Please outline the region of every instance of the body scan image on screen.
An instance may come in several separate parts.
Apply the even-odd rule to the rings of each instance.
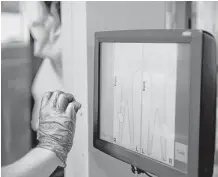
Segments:
[[[167,43],[101,43],[101,50],[100,55],[101,59],[100,68],[101,66],[100,81],[100,115],[101,119],[100,124],[100,139],[113,143],[122,147],[163,163],[183,171],[187,171],[188,151],[188,116],[188,112],[183,114],[185,118],[176,120],[176,102],[180,99],[180,102],[188,105],[188,99],[182,98],[177,98],[177,93],[179,92],[177,83],[179,71],[178,70],[178,64],[185,66],[187,70],[183,76],[187,83],[183,84],[188,86],[189,75],[188,68],[189,44]],[[183,128],[179,128],[182,124]]]
[[[95,33],[94,87],[93,112],[93,146],[101,152],[113,157],[130,165],[133,173],[142,174],[150,173],[162,177],[211,177],[213,173],[215,148],[216,122],[216,99],[217,85],[216,44],[214,36],[205,31],[199,30],[188,30],[178,29],[174,30],[156,29],[149,30],[134,30],[112,31],[103,31]]]

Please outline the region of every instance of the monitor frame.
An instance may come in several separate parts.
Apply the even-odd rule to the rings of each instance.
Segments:
[[[161,30],[131,30],[115,31],[95,32],[95,40],[94,87],[93,134],[93,143],[94,147],[107,154],[131,165],[143,170],[154,174],[160,177],[194,177],[205,176],[205,174],[209,174],[213,171],[213,167],[205,165],[206,162],[199,162],[203,160],[208,156],[212,157],[214,154],[214,147],[209,148],[211,152],[205,152],[204,143],[207,142],[209,136],[210,146],[214,145],[213,139],[215,139],[214,131],[207,131],[207,129],[215,130],[211,123],[205,124],[206,120],[210,121],[215,118],[214,104],[213,100],[209,100],[209,104],[213,104],[211,110],[212,114],[201,114],[204,109],[206,103],[205,98],[209,97],[212,99],[208,90],[211,86],[216,87],[214,84],[214,70],[210,71],[208,67],[203,67],[203,44],[204,40],[203,36],[204,32],[200,30]],[[145,156],[139,154],[115,144],[100,139],[100,117],[99,113],[100,87],[100,55],[100,44],[103,42],[136,43],[186,43],[190,44],[190,59],[191,57],[190,66],[190,99],[189,120],[188,158],[188,164],[187,173],[186,173]],[[212,74],[212,81],[207,83],[203,73],[207,73]],[[206,156],[205,155],[201,157],[201,153],[206,153]],[[207,89],[202,89],[204,84]],[[211,120],[206,117],[210,115]],[[201,174],[202,170],[206,173]],[[205,136],[201,136],[203,132]]]

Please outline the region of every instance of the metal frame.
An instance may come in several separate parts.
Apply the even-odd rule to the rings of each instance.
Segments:
[[[199,168],[200,164],[199,160],[202,152],[212,157],[214,153],[201,151],[202,142],[199,137],[202,131],[206,129],[213,129],[211,124],[207,124],[204,126],[200,125],[201,119],[206,119],[210,121],[215,118],[215,113],[211,114],[209,118],[205,115],[201,116],[200,112],[206,101],[200,98],[205,97],[208,92],[202,92],[201,86],[205,81],[202,77],[202,49],[203,31],[197,30],[181,30],[133,30],[117,31],[97,32],[95,35],[95,60],[94,101],[93,142],[94,147],[105,153],[145,171],[149,172],[161,177],[196,177],[201,176]],[[187,173],[182,172],[174,168],[157,161],[144,156],[109,142],[100,139],[99,134],[99,124],[100,120],[99,116],[100,94],[99,90],[100,82],[99,84],[100,78],[100,42],[111,42],[134,43],[189,43],[191,48],[190,76],[190,87],[189,91],[190,95],[189,104],[189,129],[188,162],[188,166]],[[205,137],[209,136],[213,137],[215,132],[211,131],[207,133]],[[206,88],[211,88],[212,82],[207,82]],[[207,167],[206,171],[213,171],[213,167]],[[208,68],[203,66],[204,73],[208,72]],[[210,145],[214,146],[214,142],[210,142]],[[214,101],[211,106],[214,110]],[[201,165],[202,169],[204,166],[202,163]],[[213,65],[213,61],[209,63]],[[215,147],[211,147],[210,150],[214,148]]]

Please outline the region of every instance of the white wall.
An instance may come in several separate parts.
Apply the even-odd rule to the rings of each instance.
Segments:
[[[76,132],[74,138],[74,143],[72,149],[68,155],[67,166],[65,170],[65,177],[88,177],[88,122],[87,87],[87,54],[86,43],[87,45],[86,36],[86,2],[64,2],[62,8],[62,19],[63,45],[63,49],[62,53],[63,59],[63,66],[64,88],[65,91],[71,93],[75,96],[76,100],[82,104],[82,108],[78,113],[77,119]]]
[[[164,28],[165,20],[165,9],[164,2],[63,2],[62,5],[63,25],[62,29],[63,35],[63,62],[64,74],[65,90],[74,94],[76,98],[82,103],[83,107],[78,117],[75,139],[73,148],[68,157],[66,172],[66,177],[118,177],[122,176],[129,177],[133,176],[130,170],[130,166],[111,157],[93,148],[93,131],[92,127],[93,111],[93,102],[94,54],[94,32],[108,30],[135,29],[141,29]]]

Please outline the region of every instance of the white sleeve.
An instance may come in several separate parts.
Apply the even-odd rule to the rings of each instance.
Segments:
[[[26,21],[28,26],[30,27],[33,23],[33,22],[37,22],[41,21],[45,18],[47,18],[49,14],[44,3],[40,1],[23,1],[21,4],[22,12],[24,16],[25,20]]]

